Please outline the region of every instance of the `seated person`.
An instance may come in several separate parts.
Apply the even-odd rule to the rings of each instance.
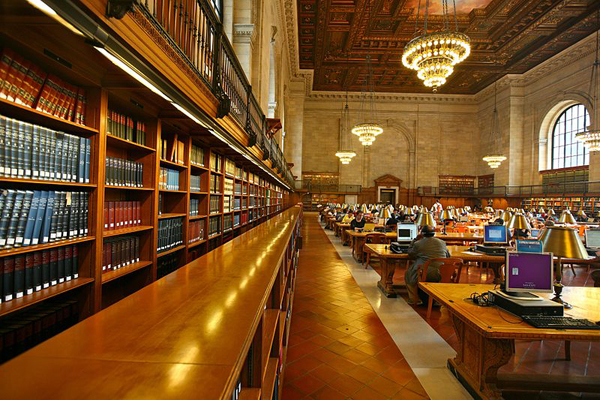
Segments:
[[[512,237],[513,240],[518,239],[526,239],[529,237],[529,233],[527,229],[514,229]]]
[[[342,220],[342,223],[350,223],[354,218],[354,213],[352,212],[348,212],[344,217]]]
[[[397,225],[399,222],[399,220],[396,214],[396,212],[392,212],[390,217],[385,224],[386,226],[390,226]]]
[[[502,218],[498,218],[492,222],[491,225],[498,226],[503,226],[504,224],[504,220]]]
[[[419,299],[418,292],[418,280],[422,267],[428,259],[450,257],[445,241],[435,238],[435,228],[431,226],[424,226],[416,240],[412,244],[408,252],[408,257],[415,260],[405,273],[405,282],[408,290],[409,298],[408,303],[412,305],[419,305],[423,302]],[[431,263],[428,268],[426,282],[439,282],[441,278],[439,270],[439,263]]]
[[[350,224],[350,228],[353,230],[360,229],[364,228],[366,222],[364,218],[364,215],[362,211],[358,211],[356,215],[356,218],[352,220]]]

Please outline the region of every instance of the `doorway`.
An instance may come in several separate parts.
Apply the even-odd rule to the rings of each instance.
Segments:
[[[388,204],[393,204],[395,203],[396,195],[396,189],[380,189],[380,202],[383,203]]]

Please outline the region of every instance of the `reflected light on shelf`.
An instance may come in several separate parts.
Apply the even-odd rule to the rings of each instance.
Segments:
[[[74,33],[80,36],[85,37],[85,35],[81,31],[76,28],[70,23],[57,14],[55,10],[42,1],[40,0],[27,0],[30,4],[47,15],[55,20]]]

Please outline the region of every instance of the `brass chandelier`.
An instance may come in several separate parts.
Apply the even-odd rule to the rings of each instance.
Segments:
[[[359,123],[352,128],[351,132],[359,138],[360,143],[364,146],[371,146],[376,139],[377,136],[383,133],[383,128],[375,122],[374,88],[373,85],[373,73],[370,54],[366,56],[368,74],[366,84],[362,94],[361,117],[369,122]],[[368,21],[371,21],[370,14],[370,0],[366,0],[367,8],[367,13]]]
[[[494,107],[491,134],[492,147],[495,151],[496,148],[501,148],[501,145],[496,145],[497,141],[501,143],[501,133],[498,126],[499,124],[498,118],[497,103],[497,98],[496,81],[494,84]],[[487,163],[490,168],[495,169],[499,168],[502,162],[508,159],[500,153],[500,149],[496,152],[494,152],[490,155],[483,157],[483,161]]]
[[[348,96],[348,92],[346,89],[346,102],[344,108],[343,106],[340,122],[339,145],[339,149],[335,154],[339,159],[342,164],[347,165],[352,161],[352,158],[356,156],[356,153],[347,146],[346,147],[344,138],[345,138],[349,125],[349,117]]]
[[[594,63],[592,67],[592,72],[590,82],[590,97],[593,92],[593,104],[595,116],[596,129],[590,129],[576,134],[575,136],[576,140],[581,141],[588,150],[590,152],[596,152],[600,151],[600,112],[599,108],[600,106],[598,88],[598,76],[600,65],[599,59],[600,37],[600,10],[597,14],[596,50]]]
[[[455,0],[453,0],[454,6],[454,31],[450,27],[448,4],[448,0],[442,0],[444,31],[428,33],[428,22],[429,0],[425,0],[426,6],[424,21],[424,34],[414,38],[405,46],[402,58],[403,65],[407,68],[418,71],[417,77],[422,80],[425,86],[431,87],[435,93],[439,87],[443,85],[454,70],[454,66],[465,60],[469,55],[471,50],[469,37],[458,31]],[[419,3],[415,26],[415,34],[417,33],[421,6],[421,0]]]

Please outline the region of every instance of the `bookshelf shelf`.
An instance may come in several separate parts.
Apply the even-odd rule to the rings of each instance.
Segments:
[[[190,165],[193,171],[194,169],[200,171],[200,172],[209,171],[209,168],[201,166],[194,164],[190,164]]]
[[[132,142],[107,133],[106,139],[107,137],[107,145],[117,148],[120,148],[126,150],[131,150],[139,152],[152,153],[156,152],[156,150],[150,147]]]
[[[266,359],[271,351],[278,324],[279,313],[280,314],[278,309],[267,309],[264,311],[263,328],[263,335],[262,352],[263,360]]]
[[[184,213],[164,213],[160,215],[159,214],[158,219],[165,219],[181,217],[185,217],[188,215]]]
[[[8,302],[4,302],[0,304],[0,317],[4,316],[19,310],[69,291],[94,282],[94,278],[78,278],[73,280],[52,286],[29,295],[26,295],[19,299],[15,299]]]
[[[142,261],[111,271],[102,274],[102,284],[110,282],[116,279],[120,278],[133,272],[152,265],[152,261]]]
[[[84,189],[92,189],[97,187],[97,184],[87,183],[65,182],[60,181],[44,180],[38,180],[19,178],[12,178],[0,177],[0,183],[10,183],[25,184],[42,185],[60,187],[58,186],[65,187],[65,186],[70,187]]]
[[[190,216],[189,219],[191,221],[201,219],[207,218],[207,215],[199,215],[197,216]]]
[[[191,243],[188,244],[188,248],[193,248],[197,246],[207,242],[207,240],[205,239],[204,239]]]
[[[267,362],[266,369],[261,390],[261,391],[269,396],[268,398],[273,395],[273,393],[275,386],[275,381],[277,377],[277,367],[279,362],[278,358],[270,357]]]
[[[46,250],[54,248],[78,244],[95,240],[95,236],[88,236],[86,237],[76,238],[58,241],[49,243],[9,249],[1,250],[0,253],[0,258],[37,251]]]
[[[261,389],[259,388],[252,388],[244,387],[241,392],[238,400],[260,400],[261,398]]]
[[[180,171],[186,170],[188,168],[187,165],[177,163],[169,161],[162,159],[160,159],[161,166],[162,165],[179,170]]]
[[[150,230],[151,230],[155,227],[152,226],[134,226],[134,227],[116,230],[105,230],[103,233],[103,237],[112,237],[116,236],[129,234],[139,232]]]
[[[173,190],[163,189],[159,189],[160,192],[165,193],[170,193],[183,194],[187,194],[187,191],[181,190]]]
[[[184,245],[179,245],[179,246],[157,254],[157,258],[163,257],[170,254],[174,253],[178,251],[186,248],[186,246]]]
[[[45,127],[73,134],[77,134],[81,136],[88,137],[98,134],[98,130],[96,129],[65,120],[29,107],[15,103],[6,99],[0,98],[0,114],[23,120],[30,123],[41,125]]]
[[[196,191],[191,191],[190,194],[195,195],[206,195],[210,194],[208,192]]]
[[[132,187],[124,186],[108,185],[104,185],[105,189],[112,189],[123,190],[142,191],[146,191],[150,192],[155,190],[153,188],[143,187]]]

